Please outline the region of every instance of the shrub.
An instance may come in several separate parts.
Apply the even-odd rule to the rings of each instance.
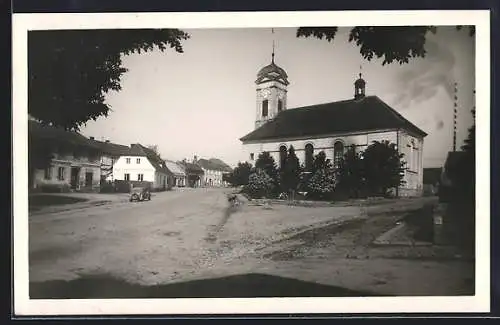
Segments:
[[[248,195],[253,198],[265,198],[269,197],[274,190],[274,180],[262,170],[258,169],[249,176],[249,180],[248,185],[245,186],[244,191]]]
[[[324,169],[318,169],[312,176],[309,180],[307,187],[309,197],[315,199],[326,199],[331,198],[335,190],[337,183],[337,176],[334,170],[330,168]]]

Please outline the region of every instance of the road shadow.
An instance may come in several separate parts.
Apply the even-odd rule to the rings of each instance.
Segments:
[[[30,299],[102,299],[125,298],[239,298],[262,297],[355,297],[382,296],[371,293],[355,291],[348,289],[264,274],[243,274],[211,279],[161,285],[147,286],[132,284],[108,275],[98,275],[86,276],[70,281],[63,281],[59,280],[42,282],[30,282]]]

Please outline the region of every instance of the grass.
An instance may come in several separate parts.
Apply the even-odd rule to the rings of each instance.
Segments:
[[[58,205],[62,205],[79,203],[83,202],[88,201],[88,199],[59,195],[49,195],[39,194],[41,195],[36,195],[29,197],[28,204],[29,202],[29,210],[33,211],[39,209],[43,207]]]

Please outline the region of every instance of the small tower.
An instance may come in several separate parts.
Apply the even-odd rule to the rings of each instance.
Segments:
[[[360,70],[359,77],[355,82],[354,84],[355,88],[355,92],[354,97],[356,100],[364,98],[365,96],[366,81],[362,78],[362,74]],[[360,69],[361,71],[361,66]]]
[[[256,113],[255,128],[257,129],[265,123],[273,119],[282,111],[286,110],[287,96],[288,77],[286,73],[282,68],[275,64],[275,45],[273,40],[272,56],[271,63],[259,70],[255,83],[256,85]]]

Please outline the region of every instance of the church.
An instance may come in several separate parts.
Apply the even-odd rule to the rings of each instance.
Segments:
[[[255,129],[240,139],[243,145],[245,160],[253,165],[259,154],[265,151],[269,152],[280,166],[289,147],[293,146],[300,161],[307,168],[315,155],[323,150],[328,158],[337,165],[349,146],[354,146],[358,152],[364,150],[375,141],[387,140],[396,144],[399,152],[404,154],[406,169],[404,177],[405,184],[397,190],[397,196],[421,196],[423,191],[423,152],[424,138],[427,134],[405,118],[378,97],[365,95],[367,82],[363,79],[361,72],[354,84],[354,96],[349,99],[294,108],[287,108],[287,87],[289,83],[287,72],[275,63],[273,50],[271,63],[258,71],[256,82],[256,104]]]

